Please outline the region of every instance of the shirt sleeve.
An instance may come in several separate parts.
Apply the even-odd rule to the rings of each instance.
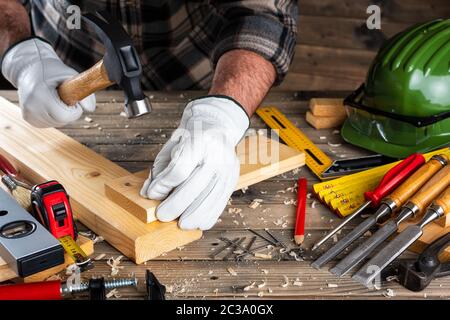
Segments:
[[[259,1],[216,1],[214,4],[218,12],[224,19],[224,24],[218,36],[212,56],[212,61],[214,68],[218,60],[225,52],[235,49],[245,49],[259,54],[272,63],[276,70],[277,75],[275,85],[280,84],[287,72],[294,55],[297,32],[297,23],[298,11],[297,0],[287,0],[283,1],[269,0],[261,0]]]

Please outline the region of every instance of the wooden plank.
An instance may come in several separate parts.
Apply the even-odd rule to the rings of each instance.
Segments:
[[[70,264],[74,263],[72,258],[66,253],[64,256],[65,260],[63,264],[56,266],[40,272],[24,278],[18,278],[18,275],[10,268],[8,266],[4,260],[0,256],[0,282],[5,281],[12,279],[22,282],[32,282],[43,281],[49,277],[58,273],[64,270]],[[93,241],[89,239],[82,236],[78,237],[77,242],[81,249],[89,256],[93,254],[94,250]]]
[[[246,137],[237,147],[237,155],[240,161],[240,178],[236,187],[237,190],[247,187],[256,183],[302,166],[305,164],[305,158],[303,153],[264,136],[255,135],[255,136]],[[105,184],[105,193],[108,198],[135,216],[140,220],[146,223],[152,222],[156,220],[155,211],[160,201],[152,200],[141,197],[139,193],[144,181],[149,175],[149,170],[116,179]]]
[[[40,129],[34,128],[22,120],[19,108],[4,99],[0,98],[0,121],[0,152],[11,159],[26,178],[33,182],[45,181],[55,179],[63,184],[71,197],[71,201],[76,217],[92,230],[103,237],[125,255],[131,258],[137,263],[142,263],[172,249],[198,239],[201,235],[201,231],[183,231],[179,229],[176,222],[166,223],[155,222],[150,224],[145,224],[111,201],[104,195],[104,184],[114,179],[131,174],[129,172],[55,129]]]
[[[312,114],[309,110],[306,114],[306,121],[312,126],[317,129],[321,129],[332,128],[338,127],[342,125],[346,118],[346,116],[332,117],[328,117],[316,116]]]
[[[345,108],[343,103],[343,99],[339,98],[314,98],[310,100],[309,108],[311,112],[314,116],[321,117],[345,117],[347,116]]]

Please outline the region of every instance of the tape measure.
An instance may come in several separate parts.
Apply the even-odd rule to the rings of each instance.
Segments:
[[[281,139],[289,146],[305,153],[305,161],[308,168],[321,180],[329,179],[369,169],[370,168],[392,162],[394,159],[381,155],[373,155],[356,158],[335,160],[334,161],[330,158],[321,150],[299,129],[290,121],[275,107],[261,107],[255,111],[269,127],[275,130]]]
[[[344,217],[354,212],[354,210],[365,202],[364,193],[365,192],[374,188],[381,180],[388,170],[400,162],[401,161],[396,162],[343,177],[328,181],[319,183],[313,185],[313,190],[319,200],[340,216]],[[423,154],[427,162],[433,155],[442,154],[450,156],[450,148],[446,148]]]
[[[261,107],[256,110],[256,112],[269,127],[277,131],[280,138],[289,146],[305,153],[305,161],[307,166],[314,174],[320,178],[322,178],[321,174],[333,164],[333,161],[322,151],[299,129],[290,121],[275,107]]]
[[[67,253],[80,268],[82,272],[93,267],[92,261],[84,252],[75,241],[78,234],[74,221],[68,195],[62,185],[55,181],[50,181],[45,183],[34,186],[31,191],[31,199],[33,210],[33,214],[38,221],[55,237],[59,240],[61,244]]]

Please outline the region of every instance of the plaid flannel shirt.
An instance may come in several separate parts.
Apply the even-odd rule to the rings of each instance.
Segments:
[[[297,0],[253,0],[229,1],[199,0],[195,1],[173,0],[83,0],[79,1],[53,0],[23,0],[22,2],[29,11],[31,18],[34,34],[43,38],[51,43],[62,60],[79,71],[87,69],[103,57],[103,44],[97,39],[95,33],[83,23],[81,30],[69,29],[66,22],[72,14],[67,10],[70,5],[78,5],[82,12],[93,12],[97,10],[106,10],[121,22],[133,40],[143,66],[142,84],[144,88],[149,90],[192,89],[204,89],[210,86],[215,65],[222,54],[232,49],[245,49],[258,53],[273,64],[277,72],[276,84],[280,83],[287,72],[293,56],[296,41]]]

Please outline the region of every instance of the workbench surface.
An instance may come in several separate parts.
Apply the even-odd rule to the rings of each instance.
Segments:
[[[379,291],[369,291],[347,276],[339,280],[326,270],[318,271],[310,267],[311,254],[305,253],[305,261],[286,260],[280,261],[276,258],[269,260],[254,258],[240,262],[218,260],[214,261],[209,258],[211,251],[225,244],[218,239],[221,235],[231,239],[246,236],[246,244],[253,235],[246,228],[260,229],[268,228],[293,247],[293,230],[295,219],[295,204],[286,204],[297,195],[289,189],[300,176],[308,178],[309,186],[318,181],[306,166],[297,172],[290,172],[251,186],[244,194],[240,191],[233,194],[232,205],[227,207],[220,220],[213,229],[205,232],[202,239],[141,265],[136,265],[124,257],[120,260],[118,276],[128,276],[133,273],[141,280],[140,288],[118,289],[117,299],[141,298],[145,295],[144,278],[146,269],[152,270],[161,282],[168,287],[167,299],[194,298],[222,299],[239,298],[339,299],[390,299],[409,298],[448,299],[450,295],[450,277],[434,280],[425,291],[417,293],[406,290],[394,282],[384,283]],[[138,119],[128,120],[121,113],[123,109],[123,93],[113,91],[97,93],[97,112],[87,116],[93,120],[83,118],[60,130],[132,172],[147,168],[155,158],[162,145],[178,125],[183,108],[188,100],[204,94],[199,92],[148,93],[154,106],[152,114]],[[368,155],[366,151],[345,143],[335,129],[315,130],[306,123],[304,118],[310,97],[344,97],[346,92],[271,92],[262,105],[276,105],[293,122],[300,128],[326,153],[334,159]],[[340,219],[312,197],[307,203],[307,216],[304,247],[308,248],[329,230],[338,224]],[[105,242],[100,241],[95,246],[94,257],[99,257],[95,268],[82,275],[87,278],[91,276],[109,276],[112,268],[106,263],[110,257],[117,258],[121,254]],[[267,127],[257,116],[253,116],[251,127],[258,129]],[[0,95],[17,102],[16,92],[2,91]],[[256,198],[264,200],[256,209],[249,208],[249,204]],[[254,287],[248,290],[242,290],[254,282]],[[241,208],[240,214],[235,211],[228,208]],[[412,257],[413,253],[405,253],[404,257]],[[88,231],[85,227],[79,225],[80,230]],[[286,278],[289,285],[284,285]]]

